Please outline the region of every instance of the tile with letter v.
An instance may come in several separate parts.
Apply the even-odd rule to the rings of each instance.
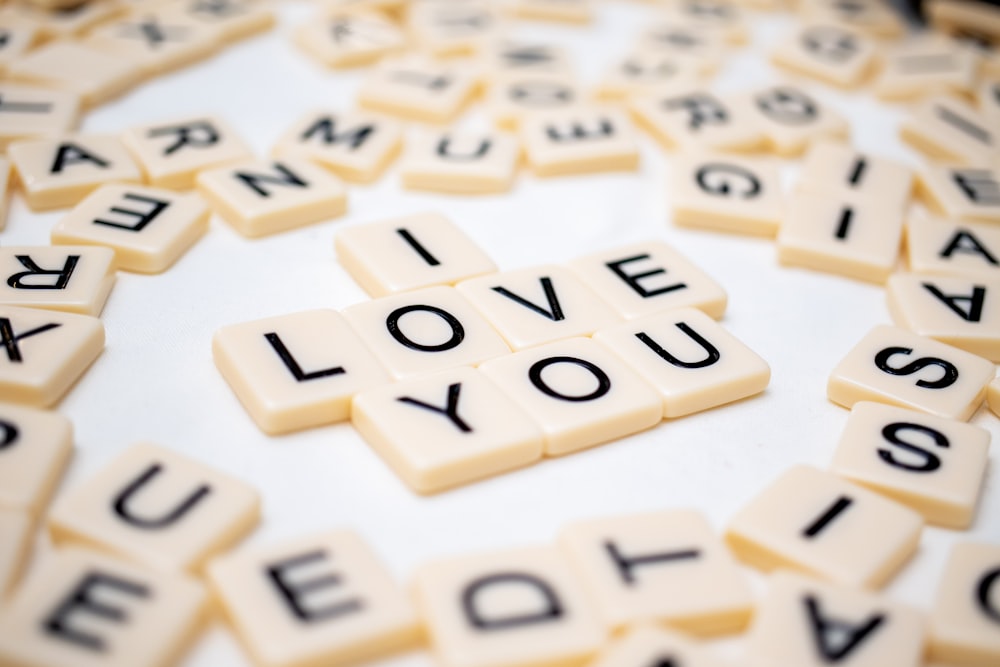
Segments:
[[[24,510],[35,518],[43,512],[71,458],[73,450],[73,424],[65,417],[57,413],[19,406],[9,403],[0,403],[0,508]]]
[[[25,307],[41,308],[99,316],[115,282],[115,253],[112,249],[103,247],[65,245],[61,246],[9,246],[0,248],[0,304]]]

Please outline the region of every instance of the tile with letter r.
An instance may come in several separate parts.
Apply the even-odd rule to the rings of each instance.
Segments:
[[[587,100],[586,92],[568,75],[528,70],[524,72],[512,72],[499,75],[490,82],[486,98],[488,111],[497,127],[507,130],[518,130],[525,117],[539,111],[549,111],[570,108]]]
[[[612,640],[589,665],[589,667],[621,667],[637,665],[654,665],[658,667],[678,666],[689,667],[726,667],[730,664],[714,654],[712,650],[680,633],[652,624],[638,624],[628,629],[625,634]]]
[[[771,62],[795,74],[800,74],[826,83],[845,88],[854,88],[860,85],[871,75],[878,56],[878,46],[874,40],[847,26],[834,23],[806,22],[796,28],[770,52]]]
[[[528,163],[537,176],[545,177],[600,172],[634,171],[639,165],[639,152],[634,130],[628,116],[620,110],[610,106],[594,105],[577,105],[568,108],[536,112],[525,116],[521,123],[520,133]]]
[[[214,596],[241,642],[256,664],[278,667],[346,664],[381,657],[416,644],[419,634],[419,622],[408,595],[361,537],[352,531],[340,530],[243,550],[218,557],[209,563],[206,573]]]
[[[876,97],[887,102],[900,102],[917,100],[932,95],[952,94],[958,96],[971,93],[975,87],[980,58],[972,49],[964,48],[956,42],[934,33],[923,36],[904,41],[889,50],[883,57],[883,67],[873,86]]]
[[[363,66],[373,64],[385,56],[402,50],[407,44],[407,36],[396,23],[381,13],[374,11],[363,12],[355,10],[340,12],[325,12],[298,26],[294,33],[294,42],[301,50],[318,63],[329,68],[343,68]]]
[[[741,153],[758,151],[766,147],[766,136],[759,123],[754,122],[754,113],[745,97],[718,95],[705,85],[687,85],[675,87],[649,95],[638,96],[630,101],[630,107],[637,124],[646,130],[667,149],[694,152],[712,151]]]
[[[846,119],[830,105],[800,87],[789,85],[777,85],[765,88],[748,95],[750,106],[754,113],[752,122],[760,126],[767,138],[767,143],[771,151],[779,156],[788,158],[800,156],[816,141],[845,140],[849,137],[849,125]]]
[[[453,130],[444,133],[436,132],[420,133],[408,140],[400,165],[401,180],[405,189],[452,194],[474,195],[507,193],[513,186],[521,151],[517,138],[509,133],[497,131],[477,132]]]
[[[914,107],[910,115],[900,124],[900,135],[901,139],[933,161],[952,163],[958,165],[985,166],[1000,149],[1000,137],[998,131],[980,111],[969,104],[953,97],[941,95],[929,99]]]
[[[63,245],[59,246],[7,246],[0,249],[0,304],[25,307],[41,308],[99,316],[109,295],[116,278],[116,259],[114,250],[104,247]]]
[[[978,542],[959,542],[953,547],[939,582],[929,621],[929,656],[935,660],[958,665],[991,665],[1000,660],[1000,573],[1000,547],[996,543]]]
[[[931,210],[951,220],[994,223],[1000,223],[1000,168],[972,167],[957,167],[941,165],[928,165],[919,172],[918,183],[918,193]]]
[[[73,427],[69,419],[58,413],[19,406],[11,403],[0,403],[0,508],[23,510],[35,518],[44,511],[67,467],[73,452]]]
[[[77,125],[80,107],[80,97],[74,93],[38,86],[2,82],[0,86],[0,148],[6,150],[10,142],[26,139],[63,135],[73,131]]]
[[[828,141],[814,144],[804,158],[796,189],[801,192],[836,195],[861,199],[877,198],[887,203],[895,203],[902,211],[909,204],[913,190],[913,172],[904,165],[880,156],[862,152],[849,145]]]
[[[455,119],[478,92],[480,75],[476,67],[457,61],[441,62],[422,55],[409,55],[384,59],[365,77],[358,90],[357,102],[361,107],[372,111],[388,113],[405,119],[433,123],[447,123]]]
[[[18,509],[0,508],[0,604],[13,591],[20,578],[26,566],[35,536],[34,531],[34,520],[27,511]]]
[[[7,78],[12,81],[64,90],[78,95],[84,106],[93,107],[119,96],[141,80],[143,73],[137,63],[100,50],[75,40],[56,40],[30,52],[7,67]]]

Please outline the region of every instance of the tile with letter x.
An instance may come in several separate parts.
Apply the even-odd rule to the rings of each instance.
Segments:
[[[546,177],[598,172],[634,171],[639,165],[639,152],[634,130],[626,114],[620,110],[609,106],[577,105],[563,109],[540,111],[526,115],[521,123],[520,133],[528,162],[536,175]]]
[[[39,515],[45,508],[68,464],[73,452],[73,429],[70,421],[59,413],[18,406],[10,403],[0,403],[0,508],[24,510],[33,516]]]
[[[943,219],[914,217],[907,222],[906,235],[907,257],[910,270],[919,274],[964,276],[974,279],[1000,279],[1000,229],[995,225],[948,221]]]
[[[80,246],[7,246],[0,249],[0,304],[48,309],[99,316],[115,281],[115,253],[111,248]]]
[[[939,583],[930,617],[929,642],[929,654],[931,658],[950,664],[965,665],[991,665],[1000,661],[1000,574],[1000,547],[996,543],[974,542],[962,542],[954,546]]]
[[[615,639],[607,645],[589,667],[618,667],[640,665],[663,667],[677,666],[690,667],[728,667],[729,663],[718,657],[709,649],[679,633],[651,624],[640,624],[629,629],[624,636]]]
[[[78,117],[80,104],[79,96],[70,92],[41,87],[0,82],[0,148],[6,149],[10,142],[23,139],[62,135],[75,129]]]

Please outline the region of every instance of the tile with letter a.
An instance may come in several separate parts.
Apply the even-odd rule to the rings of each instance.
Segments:
[[[794,665],[798,667],[820,667],[833,664],[849,667],[920,667],[923,663],[926,629],[926,621],[922,612],[883,596],[850,588],[836,586],[791,572],[779,572],[770,577],[767,593],[760,606],[749,636],[747,651],[748,665]]]
[[[881,324],[871,330],[841,361],[832,372],[828,382],[827,393],[831,401],[849,408],[859,401],[870,400],[917,410],[947,418],[968,420],[985,398],[986,386],[994,375],[994,365],[981,357],[901,328]]]
[[[202,628],[208,609],[208,601],[202,586],[189,576],[146,569],[111,556],[79,548],[70,548],[49,553],[35,566],[7,604],[0,619],[0,664],[54,667],[159,667],[177,662]]]
[[[383,60],[362,82],[358,91],[358,104],[366,109],[388,113],[407,119],[433,123],[447,123],[454,120],[479,90],[479,74],[477,69],[465,63],[435,61],[423,56],[411,55]]]
[[[628,117],[620,110],[606,106],[580,106],[551,111],[541,111],[525,116],[521,124],[521,135],[528,161],[535,174],[544,177],[597,172],[630,171],[637,169],[639,162],[639,153],[634,131]]]
[[[73,93],[54,89],[3,82],[0,86],[0,148],[6,150],[10,142],[24,139],[63,135],[76,129],[79,114],[80,102],[79,96]]]
[[[571,574],[565,558],[555,547],[543,546],[453,557],[423,565],[415,573],[413,583],[418,609],[425,622],[434,656],[443,667],[520,667],[524,665],[581,665],[600,648],[606,633],[579,580]]]
[[[542,459],[542,432],[522,410],[479,371],[465,367],[363,391],[355,396],[352,405],[352,424],[379,455],[403,480],[410,488],[419,493],[432,493],[528,465]]]
[[[975,166],[987,166],[1000,150],[1000,138],[995,124],[991,124],[986,116],[969,104],[944,95],[931,98],[916,106],[909,117],[900,124],[900,135],[901,139],[933,161]]]
[[[753,122],[759,125],[765,134],[771,151],[782,157],[796,157],[802,154],[814,143],[818,141],[847,139],[849,135],[849,125],[844,117],[820,99],[798,87],[789,85],[778,85],[763,89],[750,95],[750,105],[754,111]]]
[[[263,0],[177,0],[166,5],[162,10],[165,16],[179,16],[194,23],[201,24],[210,30],[216,42],[221,41],[231,42],[245,38],[268,29],[275,24],[275,17],[271,4]]]
[[[115,281],[115,253],[111,248],[80,246],[7,246],[0,249],[0,304],[7,305],[49,309],[95,316],[99,316]]]
[[[980,58],[972,49],[963,48],[953,41],[936,35],[913,39],[898,46],[885,55],[883,68],[874,85],[875,95],[885,101],[905,101],[918,99],[929,95],[950,94],[962,95],[972,93],[976,84]]]
[[[728,667],[729,663],[714,655],[711,650],[688,638],[683,635],[652,624],[640,624],[629,629],[624,636],[612,640],[588,667],[628,667],[640,665],[660,667]]]
[[[923,518],[911,509],[826,471],[800,465],[789,468],[731,518],[725,536],[726,542],[743,562],[765,571],[788,567],[844,586],[876,588],[885,584],[916,550],[923,526]]]
[[[549,456],[563,455],[633,434],[658,424],[662,416],[661,400],[653,388],[623,362],[601,345],[588,338],[571,338],[522,351],[484,363],[479,369],[512,398],[541,427],[545,437],[545,454]]]
[[[1000,223],[1000,166],[994,168],[968,167],[955,167],[939,165],[928,165],[919,173],[919,193],[923,199],[934,212],[952,220],[995,223]]]
[[[219,329],[213,337],[212,347],[215,364],[249,414],[260,428],[271,435],[345,420],[350,416],[350,400],[358,391],[390,381],[387,373],[339,313],[331,310],[311,310],[231,325]]]
[[[688,86],[655,95],[634,98],[630,106],[637,124],[645,129],[666,148],[691,152],[710,151],[733,152],[751,152],[765,147],[766,136],[758,124],[754,122],[754,115],[746,98],[716,95],[708,87],[696,86]]]
[[[255,238],[338,217],[347,210],[347,191],[341,180],[325,169],[300,157],[272,161],[253,160],[200,172],[196,179],[199,190],[218,214],[246,237]]]
[[[907,222],[906,235],[907,256],[910,271],[921,274],[964,276],[980,280],[1000,278],[1000,229],[995,225],[957,222],[925,217],[913,217]]]
[[[60,89],[77,94],[85,106],[93,107],[110,100],[126,91],[140,80],[143,72],[136,63],[76,41],[58,40],[30,52],[10,65],[7,71],[9,80]]]
[[[831,464],[832,471],[850,480],[868,487],[913,508],[924,516],[928,523],[959,529],[967,528],[972,522],[986,470],[990,438],[989,432],[981,427],[879,403],[861,402],[854,406]]]
[[[101,185],[111,182],[142,183],[142,173],[118,137],[107,135],[81,135],[49,139],[30,139],[13,142],[8,150],[29,207],[36,212],[73,206]]]
[[[368,65],[376,62],[385,56],[399,51],[406,46],[407,38],[398,25],[379,12],[350,11],[325,14],[304,23],[294,31],[294,41],[300,49],[321,65],[332,68],[344,68]]]
[[[373,298],[431,286],[453,284],[464,279],[495,272],[497,267],[485,252],[455,224],[439,213],[427,212],[339,229],[333,239],[338,261],[364,290]]]
[[[754,601],[748,579],[701,513],[693,510],[668,510],[641,514],[588,520],[571,524],[560,531],[559,544],[592,598],[609,631],[616,632],[631,626],[648,622],[662,623],[691,634],[708,636],[742,630],[752,615]]]
[[[491,82],[487,96],[487,105],[494,122],[500,129],[517,130],[526,116],[539,111],[550,111],[574,107],[586,99],[584,91],[575,83],[569,75],[526,70],[525,72],[507,73],[500,75]]]
[[[715,407],[761,393],[768,385],[770,378],[770,366],[759,356],[705,313],[694,308],[681,308],[631,321],[597,331],[593,338],[622,359],[657,390],[661,397],[665,418],[674,418]]]
[[[208,228],[209,209],[201,197],[193,193],[180,193],[165,189],[131,185],[108,184],[92,193],[59,221],[52,229],[51,239],[54,244],[65,245],[80,244],[102,246],[113,249],[117,269],[142,273],[159,273],[166,270],[200,238]]]
[[[896,204],[902,212],[908,204],[913,190],[913,174],[909,168],[885,158],[860,152],[851,146],[832,142],[815,143],[804,158],[797,188],[799,192],[836,195],[859,199],[878,199],[883,202]]]
[[[936,661],[957,665],[986,666],[1000,662],[1000,547],[996,543],[974,542],[962,542],[954,546],[938,585],[937,592],[929,621],[929,656]]]
[[[340,530],[245,550],[216,558],[207,567],[209,583],[226,617],[255,663],[272,667],[301,667],[316,665],[340,665],[378,658],[416,644],[419,633],[419,623],[409,597],[365,542],[355,532]]]
[[[59,496],[48,515],[48,528],[56,544],[76,543],[113,552],[150,567],[166,571],[182,570],[199,571],[209,557],[234,545],[253,529],[259,519],[259,502],[257,492],[244,482],[164,447],[143,442],[132,446],[94,476]]]
[[[638,48],[616,62],[606,71],[597,88],[597,96],[607,99],[620,100],[635,99],[695,85],[703,76],[697,64],[689,59],[647,48]]]
[[[0,509],[23,510],[35,518],[44,511],[71,458],[73,450],[73,430],[71,422],[65,417],[57,413],[18,406],[10,403],[0,403]]]
[[[13,589],[18,581],[27,562],[34,538],[33,519],[26,511],[0,508],[0,602],[1,604]]]
[[[123,132],[122,141],[138,162],[149,183],[154,186],[176,189],[194,188],[196,175],[200,171],[229,163],[253,159],[253,152],[229,124],[219,117],[184,117],[183,118],[131,127]]]
[[[409,141],[401,162],[400,170],[403,185],[406,189],[455,194],[495,194],[507,192],[512,188],[520,156],[519,142],[514,135],[495,131],[479,132],[455,130],[444,133],[426,132],[418,134]]]
[[[807,76],[823,82],[847,88],[853,88],[864,82],[870,74],[876,61],[878,50],[875,42],[858,31],[833,23],[809,22],[797,28],[771,52],[771,60],[777,65],[793,73]]]

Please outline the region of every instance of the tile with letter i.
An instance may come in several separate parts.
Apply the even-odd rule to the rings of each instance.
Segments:
[[[213,33],[213,41],[232,42],[245,38],[268,29],[275,24],[275,16],[270,4],[262,0],[180,0],[179,2],[169,3],[161,10],[165,16],[178,15],[194,23],[202,24]]]
[[[839,195],[845,197],[865,199],[876,198],[883,202],[896,204],[902,213],[910,201],[913,189],[913,175],[910,169],[900,164],[881,157],[860,152],[849,145],[830,142],[820,142],[813,145],[804,158],[796,191],[817,194]]]
[[[143,75],[137,63],[73,40],[58,40],[34,50],[12,63],[7,69],[7,77],[13,81],[54,88],[78,94],[84,107],[94,107],[117,97],[138,82]]]
[[[909,117],[900,124],[900,138],[933,161],[975,166],[987,165],[1000,149],[1000,138],[996,129],[982,113],[967,103],[949,96],[932,97],[916,106]]]
[[[111,248],[80,246],[8,246],[0,249],[0,304],[16,306],[50,309],[99,317],[115,281],[115,253]]]
[[[195,23],[177,14],[169,16],[154,8],[147,12],[132,14],[97,27],[86,35],[83,43],[98,50],[135,64],[147,76],[157,76],[169,71],[192,64],[211,55],[216,49],[213,31],[202,24]]]
[[[582,665],[599,650],[606,635],[600,619],[577,577],[573,576],[564,556],[553,546],[510,549],[504,551],[454,557],[425,564],[414,573],[413,586],[418,608],[425,622],[433,654],[443,667],[520,667],[524,665]]]
[[[26,565],[34,538],[34,523],[32,517],[24,510],[0,508],[0,605],[14,589]]]
[[[589,665],[589,667],[622,667],[638,665],[648,665],[660,667],[728,667],[729,663],[718,657],[709,649],[679,633],[651,624],[640,624],[630,628],[622,637],[613,639]]]
[[[846,667],[882,667],[889,664],[899,667],[918,667],[922,666],[926,640],[926,619],[920,611],[880,595],[847,587],[839,587],[791,572],[780,572],[770,576],[767,593],[759,608],[749,635],[747,656],[753,665],[795,665],[799,667],[818,667],[834,664]]]
[[[508,10],[517,18],[530,20],[574,24],[587,24],[593,20],[594,12],[594,0],[512,0]]]
[[[956,221],[964,221],[1000,223],[1000,168],[956,167],[933,165],[924,167],[919,176],[919,193],[922,198],[934,212]]]
[[[549,111],[541,111],[525,116],[521,124],[521,136],[529,164],[536,175],[546,177],[598,172],[634,171],[639,165],[639,152],[633,128],[627,116],[620,110],[606,106],[579,105],[571,108]]]
[[[753,112],[746,98],[716,95],[706,86],[687,86],[653,95],[637,97],[631,101],[630,107],[638,125],[646,130],[667,149],[688,151],[753,152],[765,147],[766,137],[759,124],[754,122]]]
[[[598,97],[615,100],[625,100],[652,95],[667,91],[694,86],[702,77],[702,73],[696,63],[684,58],[646,48],[637,48],[616,62],[606,71],[597,88]]]
[[[578,522],[565,527],[560,534],[559,543],[611,633],[642,623],[664,624],[691,634],[706,636],[742,631],[752,615],[754,602],[748,579],[702,514],[692,510],[669,510]]]
[[[338,229],[333,241],[338,260],[356,282],[373,298],[431,286],[452,284],[468,278],[496,272],[497,267],[485,252],[455,224],[442,214],[429,212]]]
[[[929,622],[929,655],[932,659],[954,665],[985,666],[1000,662],[1000,547],[996,543],[964,542],[954,545],[939,583]]]
[[[763,89],[750,95],[750,104],[755,113],[753,122],[759,125],[765,134],[771,151],[782,157],[796,157],[802,154],[815,142],[829,140],[846,140],[849,135],[849,125],[844,117],[824,102],[801,88],[789,85],[779,85]]]
[[[876,588],[886,583],[916,550],[924,522],[917,512],[831,473],[806,466],[799,465],[789,468],[732,517],[725,534],[726,541],[739,559],[754,567],[768,572],[778,568],[790,568],[846,586]]]
[[[863,83],[871,73],[878,55],[878,48],[875,42],[858,31],[835,23],[809,22],[796,29],[771,52],[771,60],[777,65],[793,73],[805,75],[823,82],[846,88],[854,88]]]
[[[500,17],[492,4],[481,0],[459,3],[415,3],[407,13],[407,27],[418,48],[438,58],[475,55],[488,43],[500,35],[503,27]]]
[[[0,406],[0,509],[13,509],[25,511],[34,518],[44,511],[67,467],[73,452],[73,429],[70,421],[58,413],[23,407],[4,402]]]
[[[0,86],[0,148],[6,150],[10,142],[25,139],[63,135],[76,129],[80,107],[80,97],[74,93],[42,87],[2,82]]]
[[[143,443],[132,446],[96,475],[59,496],[48,516],[47,523],[54,542],[58,544],[80,544],[112,552],[158,570],[199,572],[209,557],[236,544],[253,529],[259,518],[259,501],[257,492],[244,482],[158,445]]]
[[[496,126],[502,129],[515,130],[519,128],[525,116],[537,111],[549,111],[570,108],[585,101],[586,96],[583,90],[567,75],[527,70],[523,72],[502,74],[490,83],[487,95],[487,106]]]
[[[146,569],[111,556],[79,548],[70,548],[49,553],[37,564],[6,605],[0,623],[0,665],[44,665],[48,667],[159,667],[177,662],[197,635],[205,621],[208,600],[201,585],[189,576]]]
[[[406,119],[432,123],[447,123],[455,119],[477,93],[480,84],[478,69],[465,63],[435,61],[419,54],[385,59],[372,70],[360,84],[357,100],[361,107],[372,111],[389,113]]]
[[[874,401],[922,411],[929,414],[966,421],[971,417],[985,398],[986,386],[994,375],[994,364],[981,357],[901,328],[881,324],[871,330],[835,367],[828,380],[827,393],[830,401],[849,408],[859,401]]]
[[[514,135],[502,132],[450,131],[445,133],[424,132],[409,140],[400,165],[402,184],[406,189],[455,194],[495,194],[507,192],[512,188],[520,156],[519,142]]]
[[[419,635],[419,622],[408,596],[364,541],[354,532],[340,530],[265,546],[258,546],[214,559],[206,568],[210,586],[229,623],[256,664],[272,667],[297,667],[346,664],[381,657],[414,645]]]
[[[518,41],[503,39],[487,45],[482,49],[480,59],[487,74],[492,76],[527,75],[540,74],[551,75],[558,79],[572,78],[573,66],[569,53],[562,47],[552,44],[537,42]]]
[[[216,332],[212,341],[213,359],[220,372],[258,427],[273,435],[345,420],[350,416],[350,401],[356,392],[390,381],[388,374],[340,314],[331,310],[311,310],[225,326]]]
[[[379,12],[344,11],[325,14],[302,24],[294,31],[294,41],[299,48],[318,63],[331,68],[344,68],[368,65],[376,62],[385,56],[399,51],[406,46],[407,38],[398,25]]]
[[[874,85],[875,95],[882,100],[893,102],[913,100],[927,96],[948,93],[960,95],[971,93],[975,86],[980,59],[972,49],[963,48],[951,40],[932,35],[924,38],[917,38],[901,44],[885,54],[883,69]]]

